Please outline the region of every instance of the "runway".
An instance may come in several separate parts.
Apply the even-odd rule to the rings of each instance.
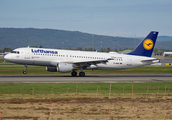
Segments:
[[[0,82],[3,83],[65,83],[82,82],[86,83],[97,82],[105,82],[109,83],[124,82],[172,82],[172,74],[164,75],[155,75],[157,74],[149,75],[133,75],[129,74],[131,75],[88,75],[84,77],[72,77],[69,75],[0,75]]]

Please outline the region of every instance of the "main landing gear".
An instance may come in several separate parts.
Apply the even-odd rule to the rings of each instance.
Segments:
[[[85,73],[84,72],[80,72],[79,75],[81,77],[85,77]]]
[[[23,74],[27,74],[27,70],[26,72],[27,68],[27,65],[25,65],[25,70],[24,68]]]
[[[71,75],[74,77],[77,76],[77,72],[76,71],[72,71]],[[82,70],[79,74],[80,77],[85,77],[85,74]]]
[[[71,75],[74,77],[77,76],[77,72],[76,71],[72,71]]]

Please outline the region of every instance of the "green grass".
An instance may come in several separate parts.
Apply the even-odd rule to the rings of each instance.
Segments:
[[[110,85],[111,84],[111,93],[123,93],[123,86],[124,88],[125,93],[131,93],[132,91],[132,84],[133,86],[133,92],[136,93],[146,93],[147,91],[148,85],[149,87],[149,93],[156,93],[159,86],[159,93],[164,93],[166,85],[167,85],[167,90],[169,89],[169,93],[171,93],[172,91],[172,87],[171,89],[168,88],[172,86],[172,82],[146,82],[148,83],[0,83],[0,94],[32,94],[33,87],[34,85],[34,93],[37,94],[51,94],[52,89],[53,87],[53,94],[63,94],[67,93],[68,88],[69,90],[68,94],[69,93],[75,93],[77,84],[78,86],[78,93],[96,93],[97,89],[97,86],[100,86],[101,92],[102,93],[109,93]]]
[[[85,70],[83,71],[87,74],[85,75],[90,74],[172,74],[172,67],[170,66],[155,67],[149,66],[151,67],[147,66],[143,66],[145,67],[138,67],[129,69],[119,70],[93,70],[95,71],[89,70]],[[30,75],[37,75],[37,74],[41,75],[46,74],[44,75],[51,74],[55,74],[53,75],[60,74],[65,74],[70,75],[70,73],[64,73],[54,72],[50,72],[46,71],[46,67],[29,66],[27,70],[27,74]],[[12,67],[11,66],[9,67],[4,67],[0,66],[0,75],[21,75],[24,69],[24,66],[18,67],[14,67],[16,66]]]
[[[4,59],[0,59],[0,63],[3,63],[4,61]]]
[[[4,63],[4,59],[0,59],[0,63]],[[10,63],[12,62],[5,61],[5,63]]]

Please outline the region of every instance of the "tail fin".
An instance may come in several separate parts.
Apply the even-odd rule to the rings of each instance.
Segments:
[[[159,33],[155,31],[151,31],[145,39],[131,52],[127,54],[129,55],[133,55],[142,56],[151,57],[153,51],[156,41],[158,34]]]

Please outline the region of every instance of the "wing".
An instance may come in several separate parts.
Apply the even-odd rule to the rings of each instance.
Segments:
[[[73,64],[75,68],[81,68],[85,69],[91,66],[92,65],[98,66],[96,65],[99,64],[105,64],[110,60],[114,60],[111,58],[107,58],[109,59],[102,59],[88,60],[78,61],[74,61]]]
[[[73,64],[73,67],[76,69],[85,69],[91,66],[92,65],[97,66],[97,64],[105,64],[110,60],[114,60],[111,58],[107,58],[109,59],[100,59],[86,60],[71,61],[60,61],[54,60],[49,63],[53,66],[57,66],[57,64],[61,62],[71,64]]]

